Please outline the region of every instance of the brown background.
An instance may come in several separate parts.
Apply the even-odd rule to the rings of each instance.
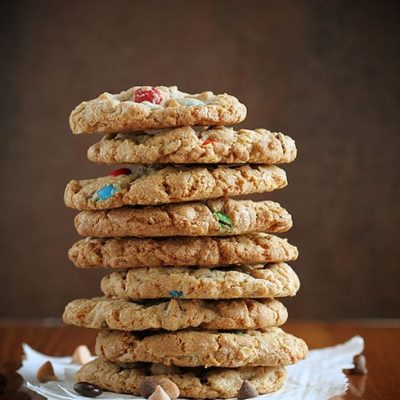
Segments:
[[[90,163],[85,156],[86,149],[96,138],[75,137],[70,134],[67,121],[70,110],[82,100],[93,98],[105,90],[118,91],[136,84],[176,84],[186,91],[211,90],[236,94],[248,107],[248,118],[243,126],[281,130],[296,138],[300,155],[294,164],[287,167],[290,183],[287,189],[269,196],[285,205],[295,216],[295,226],[288,237],[301,248],[301,258],[294,264],[302,280],[302,290],[294,300],[287,301],[293,318],[399,317],[399,288],[400,271],[398,258],[399,193],[400,105],[399,7],[393,2],[343,1],[97,1],[35,1],[11,2],[1,16],[1,88],[2,140],[0,149],[1,197],[1,268],[0,317],[31,317],[60,316],[65,303],[73,297],[97,295],[101,272],[75,270],[66,257],[67,248],[77,239],[72,222],[75,213],[63,207],[62,194],[67,180],[105,174],[108,170]]]

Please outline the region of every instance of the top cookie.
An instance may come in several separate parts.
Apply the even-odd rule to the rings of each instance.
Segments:
[[[281,133],[269,131],[265,129],[245,129],[235,130],[229,127],[220,126],[214,127],[194,127],[187,126],[178,128],[155,131],[158,133],[146,132],[109,134],[90,147],[87,154],[91,161],[107,164],[118,164],[122,163],[139,164],[160,164],[221,163],[225,164],[248,163],[275,164],[292,162],[296,156],[296,146],[293,139]]]
[[[137,131],[148,129],[161,129],[181,126],[208,125],[228,125],[242,122],[246,116],[246,107],[233,96],[226,94],[215,94],[209,91],[198,94],[190,94],[179,91],[176,86],[169,87],[163,86],[152,87],[148,86],[136,86],[117,94],[103,93],[98,98],[80,103],[72,112],[70,116],[70,126],[73,134],[109,133]]]

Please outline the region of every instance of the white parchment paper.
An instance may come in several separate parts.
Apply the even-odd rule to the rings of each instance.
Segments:
[[[348,383],[347,379],[342,370],[353,366],[353,356],[363,352],[364,346],[363,338],[356,336],[344,343],[336,346],[321,349],[311,350],[307,359],[287,368],[288,378],[283,389],[273,394],[259,396],[256,400],[298,400],[302,399],[313,400],[327,400],[346,391]],[[71,357],[50,357],[37,352],[24,343],[23,348],[26,355],[23,365],[18,372],[24,377],[27,387],[48,399],[72,399],[87,400],[87,397],[80,396],[72,389],[75,382],[74,375],[79,366],[71,364]],[[47,360],[51,361],[59,381],[42,384],[36,380],[36,373],[39,367]],[[143,399],[139,397],[105,392],[97,399]]]

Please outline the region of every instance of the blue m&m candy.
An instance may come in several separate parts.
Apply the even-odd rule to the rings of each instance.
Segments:
[[[102,201],[106,200],[110,198],[118,191],[117,187],[111,184],[112,185],[107,185],[101,188],[95,192],[95,198],[97,201],[102,200]]]
[[[173,297],[182,297],[183,295],[183,291],[179,291],[173,290],[174,291],[170,291],[170,295]]]

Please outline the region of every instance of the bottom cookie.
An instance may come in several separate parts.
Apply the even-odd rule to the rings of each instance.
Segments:
[[[286,375],[285,369],[281,367],[243,367],[234,369],[222,368],[181,368],[164,366],[160,364],[153,364],[139,363],[136,367],[125,368],[111,362],[98,358],[82,366],[76,376],[77,381],[84,381],[98,385],[103,389],[119,393],[139,395],[139,387],[142,381],[148,376],[152,376],[156,381],[163,378],[171,379],[180,389],[180,397],[187,398],[208,399],[237,397],[238,391],[244,380],[249,381],[257,390],[259,394],[264,394],[274,392],[280,389],[283,385]]]

